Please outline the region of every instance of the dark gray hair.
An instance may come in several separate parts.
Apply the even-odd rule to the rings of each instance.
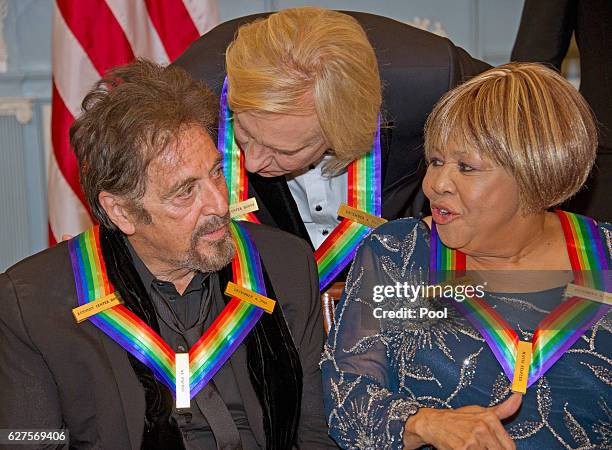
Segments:
[[[82,115],[77,118],[70,129],[70,142],[77,156],[81,185],[94,217],[103,225],[111,229],[117,229],[98,201],[99,192],[105,191],[125,198],[132,212],[142,221],[149,221],[150,217],[140,202],[146,190],[147,171],[149,164],[171,144],[185,127],[199,125],[214,138],[218,115],[218,101],[214,94],[202,83],[194,80],[183,69],[173,66],[165,67],[143,59],[137,59],[132,63],[112,69],[89,91],[82,103]]]

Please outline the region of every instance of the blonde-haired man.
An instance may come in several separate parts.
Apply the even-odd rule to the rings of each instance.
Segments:
[[[258,220],[305,238],[317,249],[338,225],[337,211],[340,204],[346,202],[351,189],[345,167],[353,161],[370,153],[381,116],[382,216],[388,219],[419,214],[424,206],[420,185],[425,167],[422,148],[424,123],[428,114],[440,96],[460,82],[487,68],[486,64],[476,60],[446,39],[381,16],[352,12],[343,13],[319,8],[306,7],[285,10],[269,15],[253,15],[221,24],[194,43],[175,63],[220,92],[227,72],[227,101],[233,112],[235,138],[244,153],[250,193],[259,203]]]

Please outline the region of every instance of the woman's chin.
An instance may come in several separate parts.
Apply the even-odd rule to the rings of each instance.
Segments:
[[[467,236],[459,230],[455,229],[451,224],[443,225],[437,224],[437,228],[438,234],[443,244],[447,247],[453,249],[460,249],[464,247],[468,241]]]

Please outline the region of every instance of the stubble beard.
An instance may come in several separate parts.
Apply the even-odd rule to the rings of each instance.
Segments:
[[[193,232],[190,247],[185,261],[185,265],[188,269],[204,272],[215,272],[222,269],[230,263],[235,253],[235,248],[233,240],[229,232],[223,237],[215,241],[204,241],[200,238],[205,235],[227,225],[230,220],[229,213],[222,217],[214,217]],[[204,245],[206,249],[200,250],[200,244]]]

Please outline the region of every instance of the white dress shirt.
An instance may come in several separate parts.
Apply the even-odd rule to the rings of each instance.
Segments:
[[[341,204],[347,202],[348,190],[348,175],[346,169],[336,176],[330,177],[322,173],[322,169],[326,161],[333,157],[327,154],[320,163],[315,166],[287,176],[288,185],[310,238],[314,246],[318,248],[340,222],[337,217],[337,211]]]

